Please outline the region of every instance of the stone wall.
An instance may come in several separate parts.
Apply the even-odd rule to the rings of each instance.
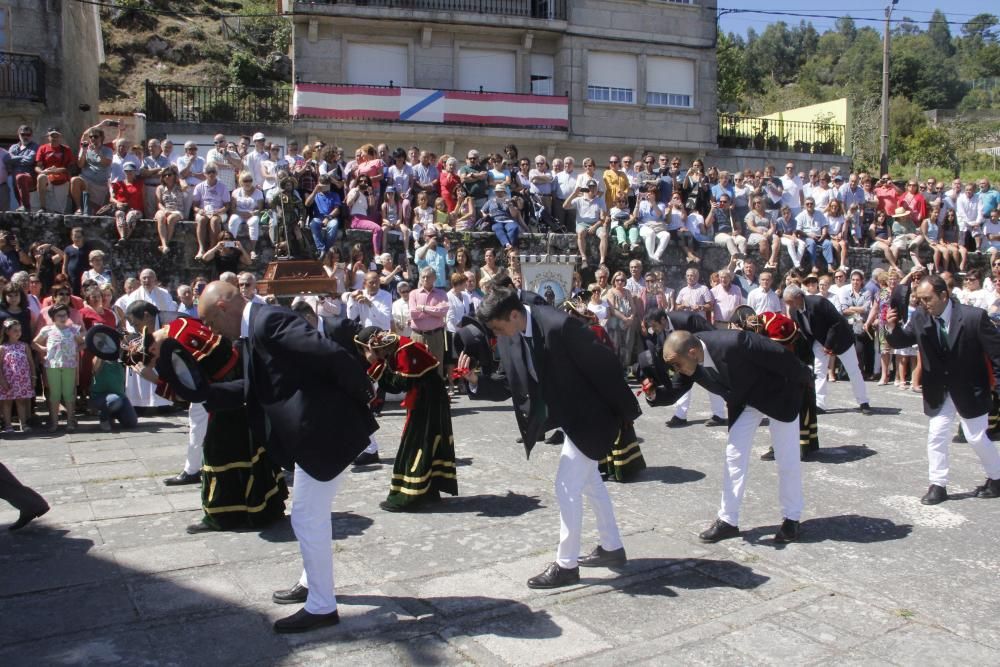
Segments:
[[[36,241],[68,246],[72,227],[81,227],[92,247],[103,249],[108,256],[108,265],[120,281],[147,267],[155,270],[161,283],[172,288],[182,283],[189,283],[198,275],[214,277],[213,266],[195,261],[196,245],[193,222],[182,222],[178,227],[168,255],[158,253],[158,239],[153,222],[146,220],[139,223],[131,239],[121,247],[113,245],[117,235],[112,218],[84,216],[3,212],[0,216],[0,229],[15,231],[23,248]],[[612,242],[607,259],[608,269],[627,271],[630,259],[642,259],[646,270],[653,268],[664,272],[668,286],[678,288],[684,284],[684,274],[688,266],[682,251],[674,246],[667,249],[663,264],[653,265],[648,261],[644,248],[632,254],[619,252]],[[578,255],[576,236],[571,234],[523,234],[518,245],[521,255]],[[463,245],[468,248],[474,264],[481,266],[486,249],[499,247],[493,233],[476,232],[457,232],[449,235],[452,247]],[[724,247],[709,244],[699,250],[704,277],[727,266],[730,257]],[[868,274],[875,268],[885,266],[881,255],[873,255],[869,250],[856,248],[849,252],[849,265]],[[369,260],[372,254],[370,232],[349,229],[339,240],[343,258],[347,259],[351,245],[360,244]],[[263,231],[259,249],[261,257],[250,269],[260,277],[274,253]],[[591,281],[598,258],[598,241],[592,237],[588,240],[587,253],[590,269],[583,272],[584,283]],[[972,253],[968,266],[989,269],[987,256]],[[787,255],[783,250],[779,272],[783,274],[792,267]],[[394,255],[401,256],[404,249],[396,238],[391,249]],[[760,268],[765,263],[755,253],[751,253]],[[244,230],[242,240],[247,243]]]

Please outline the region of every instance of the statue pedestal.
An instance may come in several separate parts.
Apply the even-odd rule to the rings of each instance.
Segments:
[[[305,293],[333,293],[336,288],[336,281],[327,275],[321,263],[317,260],[286,260],[270,262],[265,269],[263,277],[258,283],[258,292],[263,295],[286,296],[294,296]]]

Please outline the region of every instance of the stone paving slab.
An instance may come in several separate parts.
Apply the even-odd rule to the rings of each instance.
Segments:
[[[712,521],[718,502],[725,429],[704,427],[708,400],[697,391],[688,428],[665,429],[669,409],[648,409],[636,424],[648,468],[630,484],[608,484],[630,560],[622,569],[582,571],[581,584],[556,591],[532,591],[523,584],[553,558],[558,533],[558,508],[551,488],[560,448],[539,444],[527,463],[508,407],[457,400],[454,411],[460,495],[423,514],[389,514],[379,511],[404,416],[397,406],[386,408],[378,433],[384,465],[351,472],[331,514],[341,625],[301,636],[275,636],[269,626],[292,609],[271,604],[270,591],[292,585],[302,569],[298,549],[287,519],[264,530],[188,535],[184,527],[200,518],[198,487],[164,487],[162,479],[180,470],[186,445],[186,420],[182,414],[144,419],[138,432],[105,434],[86,419],[76,434],[18,436],[0,441],[0,460],[46,497],[54,509],[20,534],[0,533],[0,664],[257,665],[383,664],[572,665],[840,665],[999,664],[1000,626],[993,603],[1000,574],[996,525],[1000,503],[968,496],[985,476],[967,445],[952,446],[953,500],[933,508],[919,505],[926,483],[925,432],[919,395],[871,386],[872,403],[882,414],[866,418],[854,411],[846,382],[831,387],[832,410],[820,422],[821,455],[803,466],[806,505],[801,542],[783,546],[770,540],[780,521],[774,464],[756,460],[768,443],[764,429],[756,437],[738,538],[713,545],[699,544],[695,535]],[[596,535],[592,517],[585,513],[583,549],[591,549]],[[17,518],[7,505],[0,507],[0,525]]]

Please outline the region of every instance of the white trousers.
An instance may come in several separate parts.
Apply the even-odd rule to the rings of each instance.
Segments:
[[[202,446],[207,430],[208,414],[202,403],[191,403],[189,410],[189,423],[188,444],[184,472],[189,475],[197,472],[202,468],[203,453]]]
[[[866,386],[860,369],[857,354],[852,345],[848,350],[837,356],[847,372],[856,401],[860,404],[869,402]],[[830,359],[819,342],[814,342],[813,347],[814,357],[815,388],[817,403],[817,408],[826,409],[827,383],[827,376]]]
[[[298,583],[308,588],[308,597],[304,608],[307,612],[315,614],[326,614],[337,610],[334,581],[331,509],[335,496],[343,480],[345,472],[326,482],[313,479],[297,463],[294,467],[294,482],[291,515],[291,523],[300,547],[303,563],[303,571]]]
[[[370,435],[370,439],[369,444],[364,451],[364,453],[371,454],[378,453],[379,447],[374,435]]]
[[[761,412],[748,406],[729,430],[723,473],[722,498],[718,517],[730,525],[738,526],[740,509],[745,489],[750,451],[755,433],[764,417]],[[799,419],[785,423],[770,417],[769,427],[779,478],[778,496],[783,518],[799,521],[804,505],[801,474],[799,436]]]
[[[649,257],[654,258],[658,261],[662,260],[662,256],[669,244],[670,238],[670,234],[667,230],[659,231],[655,231],[649,226],[642,225],[639,230],[640,235],[644,242]]]
[[[795,267],[800,267],[802,263],[806,247],[805,241],[786,234],[781,236],[781,243],[786,249]]]
[[[251,241],[258,241],[260,233],[260,220],[258,215],[252,215],[245,221],[247,225],[249,237]],[[240,228],[244,222],[243,218],[237,214],[232,214],[228,220],[228,227],[234,239],[238,237]]]
[[[686,419],[692,400],[693,387],[688,391],[674,404],[674,414],[677,418]],[[724,401],[722,397],[711,392],[707,392],[709,396],[711,406],[712,414],[725,419],[727,415],[727,409]]]
[[[561,568],[576,568],[580,553],[583,512],[583,494],[587,497],[595,514],[600,544],[605,550],[616,550],[623,546],[609,495],[598,469],[598,462],[581,453],[567,435],[563,444],[555,480],[555,489],[560,511],[560,537],[556,561]]]
[[[940,412],[929,419],[928,438],[928,446],[929,482],[944,487],[948,485],[949,465],[949,447],[954,431],[954,420],[958,418],[967,440],[979,458],[989,479],[1000,479],[1000,455],[996,446],[986,434],[988,426],[988,414],[968,419],[962,418],[958,415],[950,396],[946,396]]]

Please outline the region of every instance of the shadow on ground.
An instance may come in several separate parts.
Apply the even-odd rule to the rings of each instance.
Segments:
[[[811,519],[801,522],[799,543],[815,543],[830,541],[866,544],[904,539],[910,535],[914,526],[910,524],[897,524],[890,519],[852,514]],[[765,541],[771,542],[771,537],[777,532],[779,525],[759,527],[742,533],[745,541],[755,543]]]
[[[838,464],[854,462],[876,455],[878,452],[864,444],[859,445],[850,445],[826,448],[822,447],[818,450],[811,453],[804,461],[828,464]]]

